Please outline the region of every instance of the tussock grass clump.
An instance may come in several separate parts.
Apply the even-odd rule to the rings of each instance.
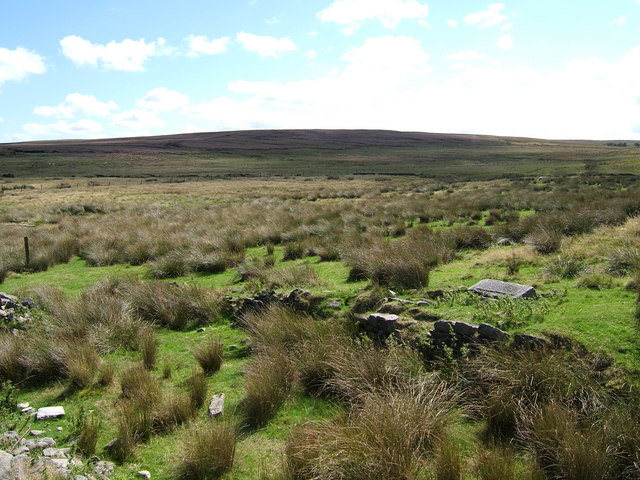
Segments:
[[[500,439],[510,439],[520,434],[524,423],[539,409],[553,401],[575,406],[585,413],[596,411],[602,407],[602,393],[592,374],[591,369],[584,359],[571,352],[558,350],[545,350],[529,351],[504,349],[487,349],[466,364],[463,373],[471,409],[475,409],[479,406],[481,414],[487,420],[487,433],[492,437]]]
[[[173,330],[182,330],[196,326],[201,326],[220,319],[227,313],[228,305],[221,295],[196,286],[179,286],[167,283],[134,281],[129,283],[123,293],[134,316],[138,317],[146,321],[164,326]]]
[[[153,414],[152,424],[153,434],[165,434],[174,431],[177,427],[186,423],[197,413],[193,406],[193,401],[190,395],[169,394],[164,396],[163,400]]]
[[[509,448],[497,446],[491,449],[480,449],[475,468],[479,480],[516,480],[516,470],[514,452]]]
[[[102,423],[101,419],[96,415],[92,414],[84,417],[79,427],[79,433],[77,441],[77,450],[86,457],[92,456],[95,452],[100,430]]]
[[[461,449],[457,443],[444,436],[437,444],[435,449],[434,470],[435,476],[434,480],[462,480],[464,477],[464,461]]]
[[[566,255],[557,255],[549,259],[543,269],[543,275],[568,279],[574,278],[584,271],[586,266],[583,259]]]
[[[208,384],[207,377],[204,372],[200,372],[194,371],[190,377],[186,380],[185,385],[186,385],[192,409],[196,411],[202,408],[205,404],[207,400]]]
[[[289,394],[292,385],[294,373],[290,360],[285,354],[273,351],[268,353],[260,353],[252,359],[245,371],[245,395],[242,404],[247,421],[251,426],[256,427],[265,425],[285,402]]]
[[[632,244],[631,244],[615,249],[608,254],[606,261],[607,261],[606,272],[612,275],[621,277],[632,274],[636,270],[640,269],[640,248]]]
[[[593,290],[600,290],[612,288],[614,284],[613,278],[609,275],[605,273],[597,271],[587,271],[580,275],[576,282],[576,286],[582,288],[587,288]]]
[[[135,450],[136,444],[150,440],[153,430],[153,411],[143,407],[135,402],[125,402],[119,410],[119,414],[116,420],[117,430],[117,437],[113,446],[110,451],[110,456],[118,463],[123,464],[131,459]]]
[[[210,421],[198,424],[185,431],[175,461],[175,478],[182,480],[204,480],[217,478],[232,467],[234,461],[237,437],[237,428],[229,422],[218,422]]]
[[[97,381],[98,385],[105,387],[110,385],[113,383],[115,376],[115,367],[109,363],[103,362],[100,369],[98,373],[98,379]]]
[[[157,379],[146,369],[141,365],[135,365],[122,372],[120,379],[121,393],[123,398],[127,399],[142,405],[149,410],[152,410],[160,397],[160,388]]]
[[[349,417],[340,417],[332,422],[304,424],[293,431],[288,440],[285,449],[286,463],[291,477],[296,479],[345,478],[360,480],[413,478],[413,474],[421,467],[425,468],[427,456],[439,439],[443,437],[452,406],[450,389],[444,385],[428,383],[416,383],[397,390],[372,392],[363,398],[362,407],[354,410]]]
[[[89,344],[72,345],[67,354],[64,362],[68,378],[70,379],[72,387],[79,389],[85,388],[93,384],[96,373],[99,369],[101,361],[100,357],[94,346]]]
[[[562,232],[550,227],[541,225],[530,233],[525,239],[525,243],[533,247],[539,254],[549,254],[557,252],[560,249],[562,240]]]
[[[195,348],[192,352],[197,361],[201,367],[204,374],[209,376],[212,375],[220,369],[223,360],[224,344],[220,341],[218,337],[214,335],[210,335],[206,340]]]
[[[306,287],[317,286],[321,284],[320,278],[313,267],[307,264],[295,265],[276,269],[272,269],[267,272],[266,279],[267,286],[270,288],[278,288],[284,286],[292,287],[297,286],[302,286]]]
[[[529,442],[534,452],[536,460],[548,478],[567,478],[585,480],[600,480],[604,478],[613,478],[608,475],[612,465],[612,458],[607,452],[607,447],[604,436],[595,428],[579,429],[577,415],[558,403],[551,403],[542,409],[534,419],[531,426]]]
[[[307,254],[306,248],[304,244],[299,242],[289,242],[284,247],[283,256],[283,260],[287,261],[288,260],[294,260],[302,258]]]
[[[174,278],[186,276],[191,272],[190,266],[188,262],[188,256],[187,252],[181,251],[177,251],[161,257],[149,263],[149,269],[148,273],[151,278],[158,279]]]
[[[149,330],[144,332],[140,339],[140,346],[142,353],[142,360],[144,367],[148,370],[153,370],[156,366],[158,347],[158,341],[153,331]]]

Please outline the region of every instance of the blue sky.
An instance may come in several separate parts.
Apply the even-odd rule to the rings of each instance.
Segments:
[[[50,1],[4,0],[0,4],[0,142],[66,138],[96,138],[262,128],[369,128],[524,136],[548,138],[640,139],[640,0],[507,0],[503,2],[423,0],[135,0]]]

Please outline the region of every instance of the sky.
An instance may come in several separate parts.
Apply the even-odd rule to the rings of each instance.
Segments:
[[[471,0],[61,0],[0,0],[0,143],[47,139],[100,138],[251,129],[310,128],[378,129],[519,136],[555,139],[640,139],[640,0],[507,0],[499,3]]]

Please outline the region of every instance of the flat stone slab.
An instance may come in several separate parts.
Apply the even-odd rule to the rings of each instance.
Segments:
[[[61,417],[65,415],[64,407],[60,406],[56,406],[54,407],[45,407],[38,409],[36,416],[36,420],[45,420],[57,418]]]
[[[507,296],[515,299],[520,298],[535,298],[537,294],[534,288],[530,286],[512,283],[489,279],[484,279],[469,288],[467,290],[486,296],[496,297]]]
[[[208,409],[209,416],[216,417],[214,416],[219,416],[223,414],[224,404],[224,394],[220,394],[218,395],[213,395],[210,405]]]

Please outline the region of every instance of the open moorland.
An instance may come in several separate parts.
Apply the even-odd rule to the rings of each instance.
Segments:
[[[105,140],[0,144],[0,293],[0,451],[0,472],[8,464],[14,478],[136,478],[144,470],[154,479],[373,480],[640,479],[640,144],[628,141],[569,141],[378,131],[309,131],[232,132]],[[535,287],[533,298],[485,297],[467,289],[485,278]],[[29,409],[63,405],[64,417],[37,421]]]

